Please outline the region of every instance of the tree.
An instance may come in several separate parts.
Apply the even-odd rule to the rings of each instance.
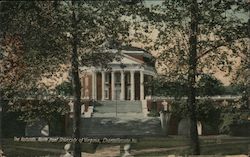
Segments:
[[[57,88],[55,88],[58,93],[62,95],[72,95],[72,84],[70,82],[66,81],[63,82],[59,85],[55,87]]]
[[[146,88],[146,89],[150,89],[153,92],[148,94],[150,95],[161,96],[172,96],[177,98],[185,96],[187,96],[187,86],[185,80],[178,80],[172,81],[166,80],[165,76],[164,75],[162,76],[160,75],[156,78],[154,78],[150,81],[145,84]]]
[[[79,65],[102,65],[112,60],[114,56],[112,53],[104,51],[107,47],[105,43],[111,40],[122,41],[128,34],[128,25],[126,20],[122,20],[121,16],[125,13],[129,13],[131,6],[127,7],[123,5],[118,1],[73,1],[59,2],[60,1],[40,2],[35,1],[27,2],[5,2],[1,3],[1,23],[5,26],[0,28],[3,35],[1,41],[5,41],[9,35],[20,38],[18,41],[22,43],[23,47],[22,49],[25,67],[25,73],[28,76],[21,77],[17,84],[10,84],[11,91],[11,96],[16,96],[13,91],[18,91],[22,90],[29,91],[33,87],[38,85],[38,81],[41,77],[46,76],[51,77],[52,74],[58,72],[58,66],[61,64],[69,64],[71,69],[71,77],[73,93],[74,108],[73,137],[80,139],[80,102],[81,88],[79,76]],[[80,142],[75,143],[74,152],[74,156],[81,156]],[[98,52],[102,52],[101,55],[93,55]],[[101,61],[102,62],[93,62],[93,59]],[[8,45],[2,50],[4,51],[10,46]],[[90,62],[86,62],[89,58]]]
[[[206,75],[201,75],[200,79],[197,82],[197,89],[198,87],[197,91],[198,91],[197,95],[202,96],[209,96],[220,95],[224,94],[224,88],[222,82],[214,77],[210,75],[208,75],[204,74]]]
[[[245,53],[241,53],[242,57],[241,58],[241,64],[236,70],[235,75],[232,82],[234,88],[235,86],[236,90],[238,86],[238,92],[240,92],[242,96],[243,101],[248,109],[250,108],[250,72],[250,48],[248,43],[246,50],[247,48],[247,52]],[[250,32],[249,34],[250,28],[250,19],[248,19],[248,42],[250,42]]]
[[[197,0],[192,0],[190,9],[191,15],[190,29],[189,44],[189,52],[188,57],[189,55],[188,68],[188,87],[189,91],[188,98],[188,107],[190,122],[190,131],[191,143],[192,153],[195,154],[199,155],[200,153],[200,148],[198,135],[197,124],[197,118],[195,110],[196,110],[196,88],[195,90],[197,67],[197,44],[198,24],[198,5]]]
[[[165,72],[166,79],[171,80],[185,79],[188,86],[188,102],[189,116],[191,120],[191,126],[190,130],[191,136],[191,142],[192,154],[200,154],[199,143],[197,131],[197,120],[195,111],[196,109],[196,102],[195,98],[196,94],[197,78],[200,74],[206,73],[211,74],[218,69],[230,73],[234,62],[233,58],[239,57],[241,53],[246,54],[248,37],[247,35],[248,21],[247,11],[244,9],[247,2],[239,1],[228,1],[214,0],[209,2],[205,1],[189,0],[191,1],[179,1],[165,0],[162,5],[153,6],[150,11],[143,19],[150,21],[148,25],[152,26],[159,32],[152,49],[156,51],[160,49],[161,53],[158,58]]]

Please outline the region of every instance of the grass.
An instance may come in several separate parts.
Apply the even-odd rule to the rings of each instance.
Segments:
[[[45,156],[50,155],[51,157],[56,156],[58,157],[60,155],[64,152],[64,145],[67,143],[58,143],[38,142],[17,142],[12,139],[4,139],[3,142],[3,149],[6,156],[11,157],[28,157]],[[82,151],[89,153],[94,153],[95,151],[96,145],[92,144],[83,143],[81,144],[82,148]]]
[[[138,150],[138,149],[157,148],[167,148],[174,147],[185,146],[189,145],[189,138],[180,136],[171,136],[167,137],[152,137],[142,138],[138,140],[138,143],[132,144],[132,148]],[[239,137],[221,136],[200,136],[200,143],[201,145],[212,144],[220,144],[234,142],[234,143],[241,142],[246,142],[250,143],[250,137]]]
[[[248,154],[248,145],[244,143],[240,144],[236,144],[238,145],[232,144],[228,144],[216,145],[216,144],[212,146],[202,146],[201,149],[201,154],[204,155],[233,155],[244,154]],[[164,156],[173,154],[177,155],[181,155],[183,156],[187,154],[190,154],[190,150],[189,148],[185,148],[183,149],[179,149],[166,151],[156,152],[139,153],[134,157],[138,157],[157,156]]]
[[[180,146],[184,146],[189,144],[189,139],[184,137],[176,136],[170,136],[172,137],[167,137],[153,138],[155,137],[149,138],[143,138],[138,140],[138,143],[133,144],[131,145],[132,149],[137,149],[135,150],[141,149],[154,148],[152,147],[159,148],[166,148]]]
[[[248,148],[250,144],[250,142],[248,143],[240,143],[234,144],[236,143],[222,144],[217,144],[210,146],[202,146],[201,149],[201,153],[206,155],[210,155],[214,154],[219,155],[230,155],[243,154],[247,154],[248,152]]]
[[[28,150],[21,148],[12,148],[8,147],[4,149],[4,152],[7,157],[30,157],[43,156],[47,156],[49,155],[51,157],[57,157],[61,154],[57,153],[56,153],[45,151],[32,150]]]
[[[189,140],[188,138],[180,137],[167,137],[165,138],[145,138],[141,139],[138,143],[132,145],[132,150],[136,152],[136,157],[155,156],[164,156],[172,154],[179,155],[183,155],[190,154],[190,149],[187,147],[182,147],[184,146],[188,146],[189,144]],[[238,138],[240,137],[220,136],[205,136],[200,138],[201,150],[201,154],[204,155],[227,155],[248,154],[250,147],[250,138],[248,137]],[[146,152],[143,150],[151,149],[153,151],[151,152]],[[166,149],[161,149],[161,151],[157,151],[157,148],[164,148]]]
[[[138,139],[138,143],[132,144],[131,145],[132,152],[136,152],[135,156],[163,156],[168,154],[172,154],[181,155],[189,154],[190,150],[187,146],[189,145],[189,138],[185,137],[177,136],[171,136],[167,137],[147,137]],[[216,154],[217,155],[225,155],[247,154],[250,148],[250,137],[238,138],[240,137],[220,136],[201,136],[200,138],[201,150],[201,154],[208,155]],[[50,155],[51,157],[60,155],[64,152],[63,148],[64,148],[65,143],[58,143],[36,142],[16,142],[12,139],[3,139],[3,146],[5,154],[9,157],[28,157],[43,156]],[[84,152],[90,153],[94,153],[98,144],[92,144],[82,143],[81,145]],[[108,147],[112,146],[112,144],[99,144],[98,147]],[[149,150],[150,148],[152,151],[145,152],[145,150]],[[157,149],[161,149],[161,151],[157,151]]]

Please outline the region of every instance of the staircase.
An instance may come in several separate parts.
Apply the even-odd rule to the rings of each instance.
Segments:
[[[117,113],[141,113],[142,111],[142,106],[141,101],[99,101],[94,104],[94,112],[99,113]]]
[[[149,117],[145,117],[142,111],[142,106],[141,101],[99,101],[94,104],[94,112],[92,118],[82,118],[81,136],[102,137],[124,137],[153,136],[159,135],[161,132],[161,126],[159,118]]]
[[[127,137],[127,136],[131,137],[150,136],[155,136],[162,132],[161,131],[160,122],[158,118],[135,119],[125,119],[118,117],[120,118],[102,117],[95,117],[93,118],[84,119],[83,118],[82,123],[84,127],[82,127],[81,132],[82,136],[99,137]]]

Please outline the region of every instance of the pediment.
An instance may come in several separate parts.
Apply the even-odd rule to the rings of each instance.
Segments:
[[[120,63],[125,64],[143,64],[144,62],[140,60],[125,54],[123,54],[123,56],[120,61],[115,60],[109,64],[122,64]]]

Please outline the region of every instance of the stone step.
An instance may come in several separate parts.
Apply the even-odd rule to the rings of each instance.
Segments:
[[[86,119],[82,119],[81,135],[84,136],[106,137],[125,137],[127,136],[132,137],[137,136],[135,137],[142,136],[154,136],[161,135],[161,126],[159,118],[135,118],[129,117],[125,118],[117,117],[119,118],[111,117],[91,117],[93,118]]]
[[[104,117],[108,118],[106,117],[113,118],[111,117],[115,118],[130,119],[134,119],[146,117],[142,114],[144,113],[103,113],[95,112],[92,117]]]
[[[141,113],[142,111],[142,106],[141,101],[99,101],[94,104],[94,112],[103,113],[130,113],[132,112],[137,113]]]

